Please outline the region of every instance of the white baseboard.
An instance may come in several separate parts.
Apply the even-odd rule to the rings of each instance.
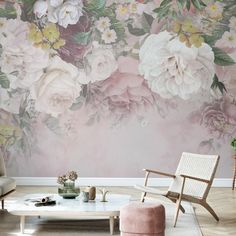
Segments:
[[[79,178],[77,182],[79,186],[129,186],[133,186],[136,184],[141,184],[141,186],[144,182],[144,178]],[[32,186],[57,186],[57,178],[55,177],[14,177],[15,180],[17,185]],[[156,187],[160,186],[161,187],[165,187],[169,186],[171,182],[171,178],[150,178],[148,183],[150,187],[151,186]],[[216,178],[213,183],[213,187],[231,187],[232,185],[232,179],[228,178]]]

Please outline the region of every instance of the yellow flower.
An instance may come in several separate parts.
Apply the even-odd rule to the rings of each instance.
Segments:
[[[128,13],[128,7],[125,5],[120,5],[118,8],[118,12],[119,10],[120,15],[124,15]]]
[[[179,33],[181,29],[181,23],[177,21],[173,23],[173,30],[175,33]]]
[[[50,45],[47,41],[43,41],[45,42],[42,42],[40,46],[44,49],[50,49]]]
[[[42,30],[44,37],[52,43],[56,42],[59,38],[60,37],[60,33],[58,29],[55,24],[51,23],[49,24]]]
[[[51,23],[41,30],[39,27],[34,24],[32,24],[30,25],[29,38],[34,44],[34,46],[43,48],[44,49],[50,49],[52,46],[54,49],[58,49],[65,44],[65,40],[60,38],[60,33],[58,29],[55,24]]]
[[[191,21],[187,20],[186,19],[183,23],[182,28],[183,31],[190,33],[196,33],[198,31],[196,27],[194,26],[193,25]]]
[[[185,42],[189,40],[188,39],[186,35],[182,33],[179,34],[179,39],[181,42]]]
[[[64,39],[60,39],[54,43],[53,46],[54,49],[58,49],[62,46],[65,45],[65,40]]]
[[[0,125],[0,145],[7,145],[5,144],[11,145],[15,142],[16,138],[20,137],[21,135],[21,130],[17,127],[12,126],[8,125]]]
[[[193,45],[198,48],[201,47],[201,46],[204,41],[203,37],[201,37],[201,36],[197,34],[194,34],[189,37],[189,42]]]
[[[42,42],[43,38],[42,32],[40,30],[35,24],[31,24],[30,27],[29,36],[28,36],[31,41],[37,44]]]

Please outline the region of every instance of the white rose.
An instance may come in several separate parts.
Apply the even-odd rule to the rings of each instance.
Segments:
[[[22,94],[20,94],[16,92],[9,95],[9,92],[5,89],[1,88],[1,85],[0,88],[0,108],[8,112],[15,114],[19,114],[19,111],[22,99]]]
[[[61,5],[63,2],[63,0],[49,0],[49,4],[53,7],[57,7]]]
[[[97,81],[101,81],[107,79],[111,74],[117,70],[118,66],[117,62],[111,50],[110,49],[98,48],[94,48],[91,53],[86,56],[87,61],[89,69],[88,70],[87,77],[88,77],[86,81],[90,81],[92,82]]]
[[[34,47],[28,39],[29,29],[28,24],[18,19],[10,20],[5,21],[3,26],[0,31],[0,40],[2,47],[2,53],[0,59],[0,63],[1,71],[6,74],[10,82],[10,87],[14,89],[18,88],[29,88],[34,82],[38,80],[43,73],[44,68],[46,68],[48,64],[49,60],[49,53],[43,49]]]
[[[40,18],[46,14],[47,13],[48,5],[46,1],[42,0],[37,0],[39,1],[36,1],[33,7],[33,11],[35,15],[39,18]]]
[[[78,1],[73,0],[75,1],[67,1],[64,3],[56,7],[56,8],[50,5],[49,7],[48,14],[48,19],[50,22],[57,23],[66,29],[69,24],[76,24],[79,20],[79,18],[83,15],[82,10],[83,5],[82,1],[76,0]]]
[[[44,112],[56,117],[70,108],[80,94],[81,86],[78,82],[78,69],[71,64],[67,63],[62,60],[57,56],[56,56],[51,59],[51,63],[47,68],[45,73],[40,79],[34,86],[31,90],[31,95],[34,100],[35,98],[35,109],[41,112]]]
[[[9,47],[4,49],[0,61],[1,71],[7,74],[10,81],[10,86],[12,89],[21,88],[30,88],[32,84],[38,80],[43,73],[44,68],[48,65],[49,59],[48,53],[40,48],[36,48],[29,44],[27,45],[22,45],[17,48],[11,48]]]
[[[139,72],[146,79],[151,90],[159,94],[164,98],[171,98],[175,96],[178,96],[183,99],[189,99],[191,95],[198,92],[202,89],[209,89],[215,72],[214,65],[214,55],[211,48],[206,44],[204,42],[200,48],[193,47],[189,48],[183,43],[180,42],[178,38],[173,37],[169,32],[165,31],[155,35],[150,35],[145,41],[140,50],[139,56],[140,58]]]

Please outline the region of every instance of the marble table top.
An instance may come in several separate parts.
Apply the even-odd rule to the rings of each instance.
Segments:
[[[107,194],[106,198],[108,202],[101,202],[101,195],[99,194],[96,195],[95,201],[83,202],[80,196],[75,199],[64,199],[57,194],[50,194],[46,193],[44,194],[34,194],[26,195],[22,198],[12,202],[8,205],[7,209],[11,214],[18,215],[44,215],[51,216],[49,215],[68,216],[74,216],[95,215],[99,216],[106,215],[119,215],[119,211],[121,207],[129,203],[130,201],[130,196],[121,194]],[[50,206],[44,206],[36,207],[32,201],[32,199],[41,199],[45,197],[49,197],[53,200],[56,200],[56,205]]]

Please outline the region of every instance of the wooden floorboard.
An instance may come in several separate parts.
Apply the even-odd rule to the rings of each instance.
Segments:
[[[219,222],[216,222],[212,216],[202,207],[198,205],[194,205],[198,221],[204,236],[225,236],[223,235],[232,236],[236,236],[236,190],[233,191],[229,188],[212,188],[208,198],[208,202],[219,216],[220,220]],[[40,187],[18,186],[17,191],[8,198],[9,199],[22,196],[26,194],[35,193],[57,193],[57,187],[46,187],[44,186]],[[127,194],[131,195],[133,199],[139,199],[140,195],[139,191],[131,187],[107,187],[110,193],[118,193]],[[7,219],[4,219],[4,214],[1,213],[0,216],[1,224],[1,228],[4,229],[4,232],[10,231],[12,227],[12,222]]]

